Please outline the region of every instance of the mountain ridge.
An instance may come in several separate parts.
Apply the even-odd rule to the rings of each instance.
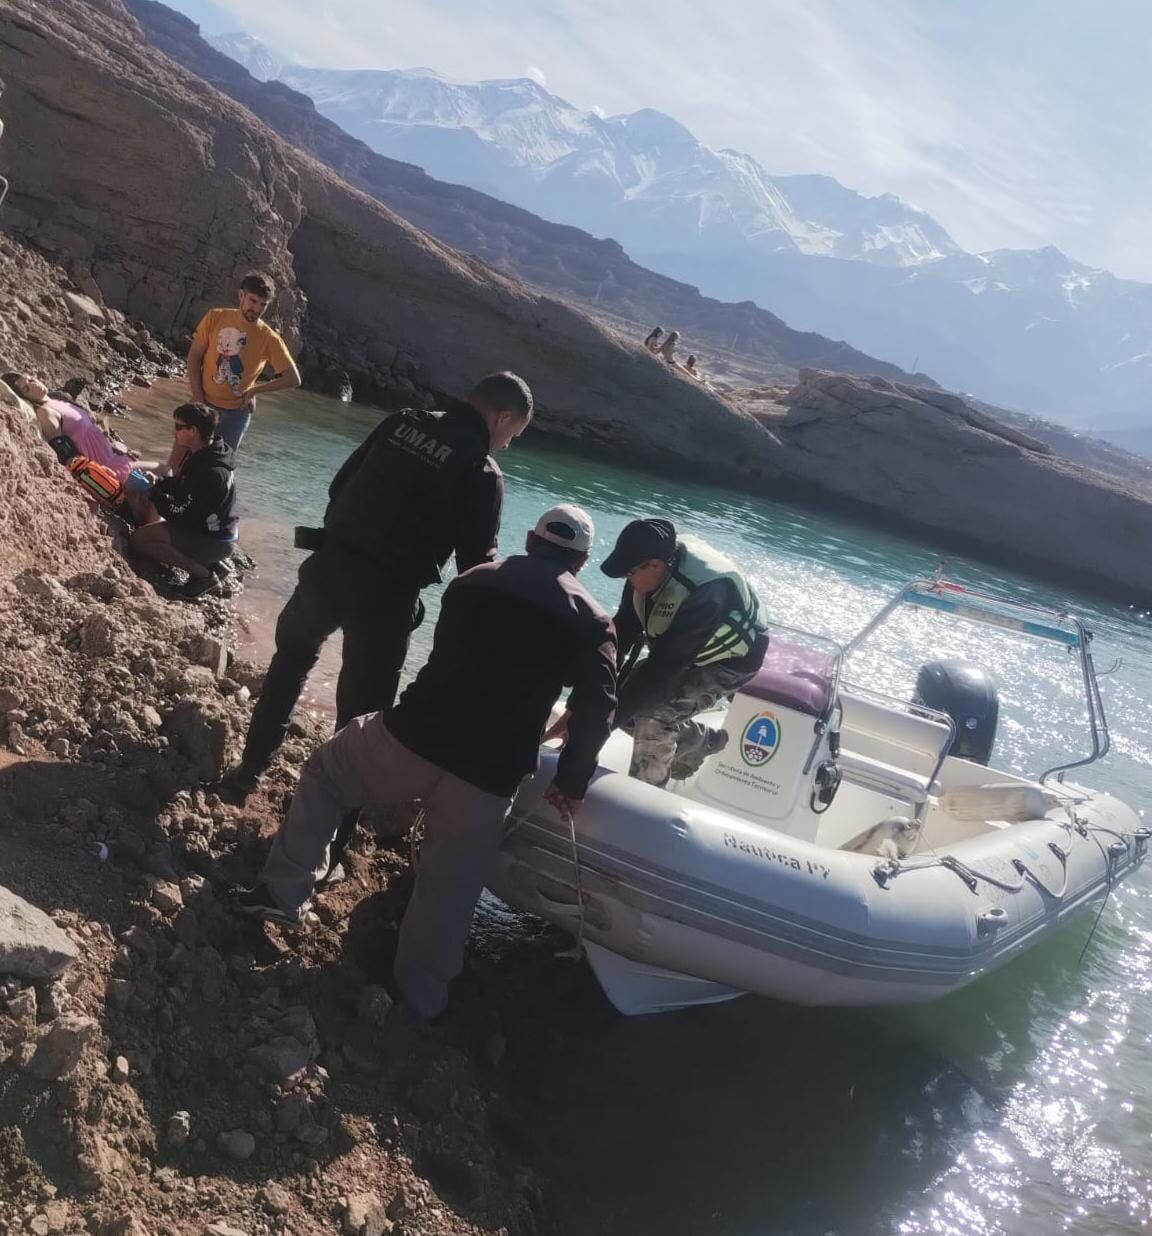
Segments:
[[[469,185],[543,217],[619,241],[632,259],[724,301],[752,301],[799,329],[838,338],[898,366],[925,369],[945,385],[997,403],[1057,417],[1082,426],[1141,424],[1152,411],[1152,287],[1073,260],[1054,247],[966,253],[933,217],[889,193],[868,198],[821,174],[773,176],[746,153],[705,147],[677,120],[653,109],[613,117],[579,109],[527,78],[467,84],[413,70],[355,70],[356,91],[346,71],[286,66],[282,77],[315,101],[319,111],[384,155],[416,163],[437,178]],[[244,59],[235,45],[226,53]]]

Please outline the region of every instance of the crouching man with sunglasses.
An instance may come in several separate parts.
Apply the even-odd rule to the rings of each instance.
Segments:
[[[148,495],[158,518],[138,528],[131,537],[130,548],[138,556],[185,570],[190,578],[178,594],[187,599],[195,599],[217,587],[220,578],[213,569],[232,555],[238,542],[232,448],[217,435],[218,414],[215,409],[195,402],[176,407],[174,414],[174,446],[187,451],[176,473],[157,482]]]

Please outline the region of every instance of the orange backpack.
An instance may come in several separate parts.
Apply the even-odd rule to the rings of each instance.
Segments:
[[[77,455],[67,461],[67,468],[90,496],[103,505],[111,508],[116,506],[123,498],[123,485],[112,470],[82,455]]]

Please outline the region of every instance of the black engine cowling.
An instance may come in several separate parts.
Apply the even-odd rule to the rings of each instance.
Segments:
[[[980,764],[987,764],[991,756],[997,731],[999,704],[997,687],[992,678],[980,668],[961,661],[940,660],[926,663],[918,673],[914,698],[915,702],[944,713],[954,720],[956,732],[949,754]]]

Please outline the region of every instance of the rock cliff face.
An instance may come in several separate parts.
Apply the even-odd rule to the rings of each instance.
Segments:
[[[871,507],[882,506],[899,520],[930,529],[957,543],[985,546],[1010,562],[1039,564],[1055,578],[1093,583],[1133,599],[1152,597],[1152,569],[1146,549],[1152,528],[1152,492],[1148,485],[1097,472],[1056,455],[1051,447],[1021,430],[1004,425],[955,396],[886,381],[804,370],[799,383],[790,391],[759,405],[756,414],[783,441],[788,453],[789,474],[822,491]]]
[[[251,266],[267,268],[283,287],[274,315],[291,339],[303,332],[305,364],[313,371],[346,368],[362,395],[410,400],[413,384],[437,392],[460,393],[491,368],[518,367],[539,394],[543,424],[559,432],[609,442],[627,454],[662,461],[690,458],[695,466],[754,479],[779,473],[780,446],[755,422],[566,305],[546,298],[427,237],[284,142],[246,111],[156,51],[118,0],[105,0],[99,8],[74,0],[43,4],[0,1],[0,71],[15,84],[4,100],[12,132],[2,152],[14,185],[5,222],[94,282],[108,303],[173,336],[189,331],[207,306],[230,300],[237,276]]]

